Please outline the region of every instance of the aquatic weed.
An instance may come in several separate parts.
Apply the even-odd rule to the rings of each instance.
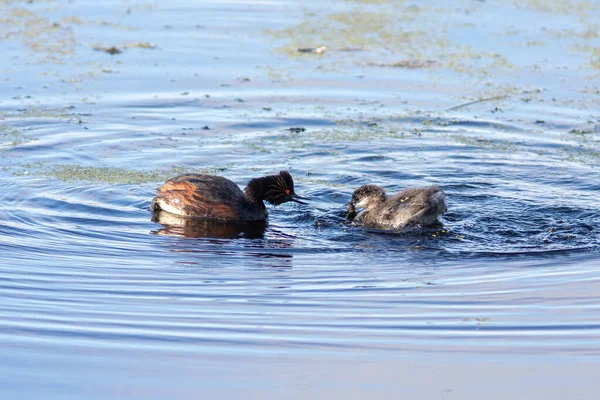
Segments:
[[[218,172],[223,171],[224,167],[190,168],[184,167],[174,167],[168,170],[140,171],[120,168],[108,167],[98,167],[84,166],[72,164],[60,164],[46,165],[42,163],[25,164],[21,169],[13,171],[15,175],[35,175],[45,177],[58,179],[64,181],[86,181],[110,184],[138,184],[164,181],[176,175],[184,173],[199,173],[212,174]]]

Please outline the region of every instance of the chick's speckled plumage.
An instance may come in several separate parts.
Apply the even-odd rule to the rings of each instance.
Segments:
[[[384,229],[400,229],[405,226],[413,224],[430,225],[439,224],[438,216],[446,212],[446,195],[437,185],[424,188],[413,188],[407,189],[388,197],[383,189],[375,185],[365,185],[355,190],[348,206],[350,217],[354,216],[354,221],[369,227]],[[363,209],[356,215],[357,208]]]

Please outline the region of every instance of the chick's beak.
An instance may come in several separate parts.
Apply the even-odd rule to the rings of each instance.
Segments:
[[[347,207],[347,211],[350,213],[355,213],[356,211],[355,207],[355,203],[351,201],[344,205]]]
[[[307,203],[299,200],[297,199],[309,200],[311,199],[304,197],[298,195],[294,193],[294,194],[291,195],[291,201],[301,204],[309,204]]]

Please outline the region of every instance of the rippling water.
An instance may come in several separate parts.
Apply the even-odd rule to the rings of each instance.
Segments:
[[[207,2],[112,2],[0,1],[0,84],[4,94],[0,100],[0,341],[0,393],[7,398],[221,397],[282,398],[389,398],[400,393],[410,398],[593,398],[600,351],[600,287],[598,185],[600,114],[598,1],[455,2],[451,4],[365,1],[323,2],[249,1]],[[298,194],[312,198],[310,205],[287,204],[270,208],[268,225],[245,227],[202,225],[175,227],[152,222],[148,207],[158,185],[182,171],[221,174],[243,186],[249,179],[285,169],[293,173]],[[343,211],[353,189],[367,183],[379,184],[391,192],[410,186],[440,184],[449,197],[443,227],[394,234],[350,226]],[[328,46],[324,54],[297,53],[296,48]],[[122,52],[112,55],[104,51],[113,45]]]

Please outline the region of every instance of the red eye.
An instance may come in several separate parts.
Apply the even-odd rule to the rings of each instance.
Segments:
[[[286,195],[289,195],[290,194],[290,190],[288,189],[285,190]]]

